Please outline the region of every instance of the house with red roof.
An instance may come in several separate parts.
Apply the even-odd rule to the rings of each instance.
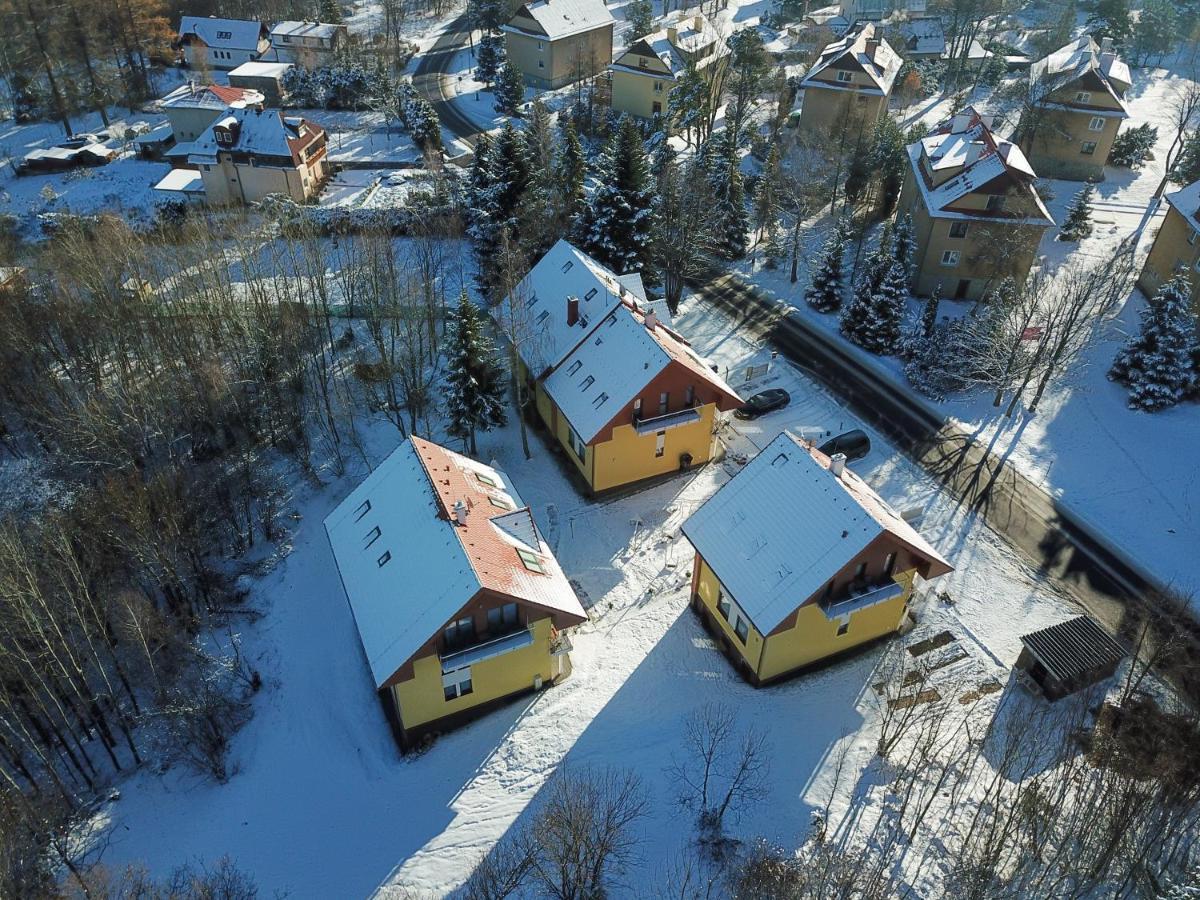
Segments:
[[[367,668],[402,748],[408,749],[516,697],[558,683],[570,674],[568,631],[588,618],[527,506],[503,471],[413,436],[398,447],[332,511],[323,523],[362,645]]]
[[[739,407],[743,400],[691,346],[685,338],[665,321],[665,312],[649,301],[638,273],[616,274],[562,239],[545,254],[505,301],[522,367],[540,420],[593,495],[705,464],[720,452],[716,433],[724,415]]]
[[[196,141],[217,118],[231,109],[262,108],[265,98],[261,92],[227,85],[206,84],[191,81],[172,90],[158,101],[158,106],[170,123],[175,142],[180,145]]]

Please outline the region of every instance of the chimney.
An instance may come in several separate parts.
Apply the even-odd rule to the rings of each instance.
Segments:
[[[647,310],[644,319],[645,327],[651,331],[659,324],[656,313],[652,310]]]
[[[1103,37],[1100,46],[1101,53],[1109,53],[1113,50],[1111,37]]]
[[[872,38],[866,41],[865,49],[868,59],[875,61],[876,53],[880,45],[880,40]]]
[[[567,299],[567,306],[566,323],[569,327],[575,325],[579,318],[579,299],[570,295]]]
[[[676,44],[678,37],[678,30],[675,24],[668,26],[667,31],[667,39],[672,45]]]
[[[846,455],[842,453],[835,453],[830,458],[830,463],[829,470],[836,478],[841,478],[845,469]]]
[[[468,512],[468,508],[461,498],[454,505],[453,510],[455,519],[458,525],[465,526],[467,521]]]

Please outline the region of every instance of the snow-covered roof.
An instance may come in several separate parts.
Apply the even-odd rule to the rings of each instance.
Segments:
[[[271,109],[231,109],[228,115],[220,118],[207,128],[193,144],[188,160],[193,164],[214,164],[219,150],[233,150],[257,156],[289,157],[294,159],[294,151],[323,131],[308,120],[293,116],[285,116],[282,111]],[[222,144],[217,141],[215,129],[236,126],[237,136],[233,144]]]
[[[228,72],[228,77],[252,77],[281,79],[293,65],[292,63],[276,62],[251,61],[242,64]]]
[[[259,21],[228,19],[212,17],[182,16],[178,34],[181,40],[187,40],[193,36],[200,38],[209,48],[234,50],[257,51],[264,26]]]
[[[1200,181],[1196,181],[1177,191],[1167,193],[1165,198],[1170,205],[1185,218],[1194,229],[1200,227]]]
[[[521,5],[514,17],[503,29],[524,34],[523,29],[512,23],[517,17],[525,17],[533,20],[551,41],[612,24],[615,20],[603,0],[535,0]]]
[[[942,54],[946,48],[943,24],[940,17],[931,16],[914,18],[901,24],[900,29],[906,40],[906,45],[909,52],[918,55]]]
[[[154,185],[154,190],[172,194],[194,195],[203,194],[204,190],[200,170],[185,168],[172,168],[159,182]]]
[[[814,81],[815,76],[846,58],[854,60],[872,81],[876,89],[883,94],[889,94],[902,63],[901,59],[882,37],[877,37],[874,23],[867,22],[846,34],[843,38],[826,46],[805,80],[804,85],[831,88],[835,85]]]
[[[718,32],[701,15],[685,16],[677,14],[657,31],[646,36],[630,45],[611,64],[635,72],[644,72],[634,63],[623,62],[626,57],[655,56],[669,68],[674,76],[681,75],[687,65],[687,61],[705,47],[712,46],[713,50],[706,55],[694,59],[695,65],[702,69],[729,55],[730,51]]]
[[[630,295],[617,275],[561,238],[535,265],[506,302],[515,304],[511,317],[526,325],[527,334],[519,343],[518,350],[525,365],[536,378],[560,363],[604,316],[620,304],[622,295]],[[579,319],[568,326],[568,298],[577,299]]]
[[[839,478],[829,471],[829,458],[784,431],[683,523],[682,531],[761,634],[769,634],[879,536],[889,532],[930,563],[930,575],[951,571],[950,564],[848,467]]]
[[[998,215],[981,210],[969,212],[951,209],[958,201],[1005,174],[1013,175],[1015,181],[1023,184],[1023,194],[1037,213],[1020,218],[1004,215],[1004,220],[1019,224],[1053,224],[1053,219],[1031,183],[1036,176],[1022,150],[1014,143],[995,137],[982,117],[969,106],[964,111],[936,126],[932,133],[907,147],[914,182],[922,193],[926,208],[932,217],[996,219]],[[927,177],[923,169],[923,160],[933,172],[957,171],[953,176],[935,186]]]
[[[157,104],[164,109],[176,108],[183,109],[210,109],[220,111],[230,107],[237,108],[263,103],[265,98],[259,91],[225,85],[187,83],[176,88],[160,99]]]
[[[414,436],[400,445],[327,516],[324,526],[376,685],[381,688],[483,588],[534,605],[575,624],[587,618],[567,579],[506,475],[496,469]],[[522,560],[517,550],[534,554],[544,572],[532,571]],[[458,524],[455,508],[461,503],[466,509],[464,524]]]
[[[1035,98],[1043,98],[1079,79],[1090,72],[1094,72],[1104,89],[1117,104],[1124,113],[1128,114],[1123,95],[1132,83],[1129,67],[1110,50],[1101,48],[1090,35],[1084,35],[1032,64],[1029,76]]]
[[[272,39],[285,36],[294,37],[313,37],[331,40],[341,30],[345,30],[345,26],[336,24],[305,21],[284,21],[277,24],[269,30]]]

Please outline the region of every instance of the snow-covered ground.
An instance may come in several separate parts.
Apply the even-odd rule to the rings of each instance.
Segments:
[[[882,651],[878,649],[776,687],[755,691],[739,679],[687,608],[691,552],[679,524],[738,469],[737,456],[754,452],[782,429],[834,431],[860,425],[829,395],[788,365],[780,362],[746,389],[784,385],[794,397],[789,408],[728,432],[729,460],[615,501],[592,503],[579,496],[545,443],[534,437],[532,460],[524,460],[515,424],[480,439],[480,458],[497,461],[521,489],[592,617],[574,633],[573,676],[561,686],[513,704],[442,738],[423,756],[399,757],[375,695],[320,521],[363,474],[355,471],[298,500],[299,523],[286,558],[252,587],[252,602],[267,612],[242,643],[268,678],[253,720],[234,740],[237,775],[220,787],[177,771],[140,773],[121,787],[121,798],[102,811],[110,841],[105,862],[143,861],[163,872],[185,858],[215,859],[228,853],[257,877],[264,894],[280,888],[294,897],[444,896],[500,836],[524,820],[547,777],[564,761],[631,768],[643,778],[651,798],[649,818],[639,824],[640,854],[621,896],[641,897],[691,836],[688,818],[678,811],[668,766],[681,751],[683,718],[708,701],[724,703],[768,728],[771,748],[773,801],[750,810],[732,831],[795,846],[808,830],[812,811],[826,804],[841,746],[849,749],[839,784],[853,784],[871,756],[878,705],[872,689]],[[1004,542],[941,495],[926,477],[874,434],[875,449],[856,469],[899,508],[924,507],[923,531],[958,568],[937,585],[955,598],[954,606],[927,599],[919,631],[951,629],[967,656],[953,690],[966,690],[992,678],[1002,681],[1019,650],[1017,635],[1074,613],[1072,601],[1051,591]],[[728,319],[690,300],[677,325],[737,381],[748,365],[769,360],[769,351],[739,338]],[[390,425],[380,424],[368,436],[371,455],[376,462],[400,440]],[[856,804],[881,803],[887,786],[862,786]]]
[[[1151,415],[1126,409],[1126,391],[1105,377],[1116,351],[1136,329],[1146,299],[1134,289],[1121,306],[1095,327],[1093,338],[1075,370],[1048,390],[1034,416],[1022,412],[1006,418],[985,393],[951,397],[936,406],[1046,489],[1159,581],[1189,591],[1200,591],[1200,578],[1190,563],[1200,545],[1200,469],[1188,449],[1200,443],[1200,408],[1191,403]],[[1139,271],[1166,210],[1148,211],[1164,170],[1164,157],[1171,138],[1170,102],[1183,80],[1165,69],[1140,69],[1128,97],[1132,124],[1149,122],[1160,128],[1156,157],[1137,170],[1107,168],[1105,181],[1097,186],[1093,209],[1094,234],[1078,243],[1056,241],[1057,228],[1048,230],[1040,248],[1040,265],[1052,273],[1069,261],[1088,264],[1112,258],[1118,245],[1132,236],[1138,238],[1137,263]],[[825,328],[837,332],[837,317],[815,313],[802,299],[809,275],[803,271],[796,286],[789,283],[786,268],[773,272],[762,267],[760,259],[741,264],[742,273]],[[1081,183],[1050,180],[1054,198],[1047,204],[1056,222],[1062,223]],[[905,385],[899,361],[863,353],[859,356]],[[807,238],[808,259],[814,259],[829,224],[822,220]],[[944,110],[942,102],[914,109],[912,120],[935,121]],[[963,311],[970,305],[944,301],[943,312]]]

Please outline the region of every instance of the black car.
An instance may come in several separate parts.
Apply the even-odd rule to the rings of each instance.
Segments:
[[[871,447],[870,439],[866,433],[859,429],[855,429],[833,437],[818,448],[821,452],[829,456],[839,453],[844,454],[847,460],[851,461],[861,459],[869,454]]]
[[[753,419],[772,411],[786,407],[790,401],[790,394],[785,389],[770,389],[751,396],[748,401],[734,412],[735,417],[742,419]]]

